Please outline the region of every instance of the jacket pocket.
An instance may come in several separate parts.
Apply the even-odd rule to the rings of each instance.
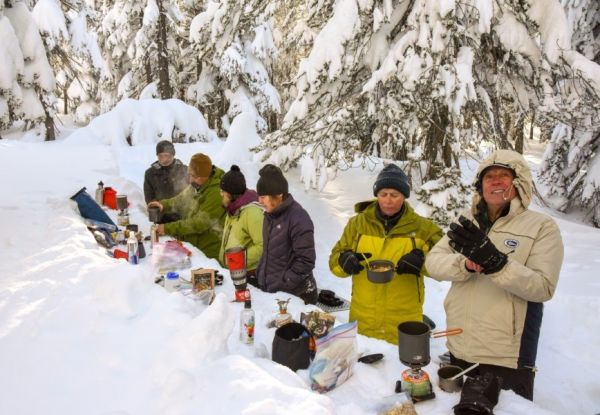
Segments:
[[[516,318],[515,303],[513,298],[511,302],[512,320],[512,335],[515,336],[516,334]]]

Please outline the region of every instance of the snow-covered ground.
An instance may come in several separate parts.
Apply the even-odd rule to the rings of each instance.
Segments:
[[[131,221],[147,232],[149,228],[142,191],[143,172],[155,158],[153,142],[131,147],[62,139],[44,144],[9,133],[0,143],[0,176],[2,180],[0,211],[0,414],[101,414],[105,415],[192,414],[375,414],[384,398],[394,393],[395,382],[405,368],[399,361],[397,347],[381,341],[359,336],[359,352],[385,354],[383,361],[372,365],[355,364],[354,375],[340,387],[322,396],[310,390],[307,370],[295,373],[269,360],[274,329],[265,326],[277,309],[275,298],[287,298],[287,294],[268,294],[252,289],[253,306],[257,317],[255,346],[242,345],[238,339],[240,303],[232,303],[233,287],[227,278],[214,303],[210,307],[177,293],[169,293],[154,283],[155,273],[148,257],[136,266],[108,257],[85,227],[70,196],[85,185],[91,194],[99,180],[129,196]],[[555,297],[546,306],[539,351],[534,404],[504,390],[495,411],[499,414],[600,414],[600,360],[596,354],[600,339],[597,320],[600,309],[600,283],[598,279],[600,230],[554,213],[565,243],[565,260]],[[342,172],[319,193],[304,190],[297,169],[286,173],[294,197],[308,210],[316,226],[317,264],[315,272],[319,286],[349,298],[351,280],[334,278],[328,270],[327,259],[357,201],[368,199],[379,166],[373,171],[354,169]],[[416,405],[419,414],[449,414],[460,396],[437,389],[437,356],[445,350],[444,340],[431,340],[433,361],[426,369],[435,383],[437,399]],[[206,152],[228,170],[228,148],[219,140],[208,143],[176,144],[177,157],[187,163],[192,153]],[[428,280],[425,312],[444,327],[443,299],[450,285]],[[233,153],[252,188],[255,183],[260,165]],[[193,267],[221,267],[194,249]],[[288,309],[297,320],[301,311],[313,309],[294,297]],[[534,167],[539,161],[538,152],[528,156]],[[347,322],[347,313],[336,313],[339,322]]]

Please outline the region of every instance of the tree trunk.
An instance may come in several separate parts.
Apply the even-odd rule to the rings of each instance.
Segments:
[[[54,141],[56,137],[55,136],[55,129],[54,122],[51,116],[46,112],[45,123],[44,121],[45,126],[45,130],[46,134],[45,141]]]
[[[520,114],[522,115],[519,115],[515,129],[515,149],[518,153],[523,154],[524,145],[523,140],[524,142],[524,130],[525,114]]]
[[[162,0],[158,0],[157,3],[159,11],[158,28],[158,37],[157,41],[158,53],[158,89],[161,99],[167,99],[172,98],[172,89],[170,85],[169,74],[169,66],[167,46],[167,25],[165,13]]]
[[[149,56],[147,55],[146,54],[144,69],[146,77],[146,84],[148,85],[153,82],[152,75],[152,69]]]
[[[531,118],[530,122],[531,122],[530,126],[529,137],[530,140],[533,140],[534,127],[536,118],[536,114],[535,109],[533,109],[531,114]]]
[[[446,130],[449,121],[448,116],[448,110],[446,106],[442,106],[437,108],[432,117],[432,121],[427,132],[424,152],[426,161],[428,166],[425,177],[425,181],[434,179],[438,177],[440,171],[445,167],[450,167],[452,162],[452,153],[450,145],[446,137]]]
[[[66,85],[65,86],[63,89],[63,110],[64,114],[68,114],[68,98],[67,91],[68,89]]]

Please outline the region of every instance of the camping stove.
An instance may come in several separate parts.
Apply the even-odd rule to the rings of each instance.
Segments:
[[[435,398],[435,394],[433,391],[431,382],[428,374],[418,366],[411,366],[411,368],[404,370],[401,376],[401,380],[396,382],[396,393],[407,392],[411,397],[414,402],[418,402]]]

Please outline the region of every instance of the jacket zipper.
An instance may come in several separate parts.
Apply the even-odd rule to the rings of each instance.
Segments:
[[[416,288],[418,296],[418,299],[419,303],[422,303],[421,298],[421,294],[419,286],[419,281],[420,275],[415,275]],[[414,236],[410,236],[412,237],[410,238],[412,243],[413,249],[415,249],[417,248]]]

